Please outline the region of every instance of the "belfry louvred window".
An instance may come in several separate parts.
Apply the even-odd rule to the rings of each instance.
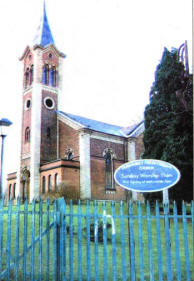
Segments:
[[[45,64],[43,70],[43,84],[48,85],[49,83],[49,65],[47,64]]]
[[[54,65],[50,70],[50,85],[54,87],[56,86],[56,69]]]
[[[32,85],[33,79],[33,65],[31,65],[31,66],[27,68],[25,72],[24,83],[24,87],[26,88]]]
[[[29,80],[29,84],[31,85],[33,82],[33,65],[31,65],[30,70],[29,74],[30,73],[29,77],[30,75]]]
[[[25,74],[25,88],[29,86],[30,75],[29,68],[27,68]]]
[[[43,69],[43,78],[42,80],[43,84],[53,86],[51,87],[56,87],[57,79],[56,75],[57,71],[56,73],[56,68],[55,66],[49,67],[48,63],[47,65],[46,63]]]

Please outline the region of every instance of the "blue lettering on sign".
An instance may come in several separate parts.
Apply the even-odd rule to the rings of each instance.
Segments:
[[[115,172],[114,177],[116,182],[122,187],[129,190],[140,192],[154,192],[163,190],[170,187],[174,185],[179,181],[180,177],[180,173],[178,169],[173,165],[167,162],[159,160],[147,159],[142,160],[135,160],[124,164],[118,168]]]

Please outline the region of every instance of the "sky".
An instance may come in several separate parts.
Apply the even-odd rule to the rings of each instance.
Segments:
[[[133,0],[46,0],[46,9],[49,22],[55,42],[56,47],[65,54],[63,80],[63,95],[61,107],[63,111],[116,125],[127,126],[142,120],[145,107],[149,102],[149,93],[153,82],[156,68],[160,61],[164,48],[179,47],[186,39],[188,43],[190,70],[191,72],[192,16],[192,0]],[[1,38],[0,79],[1,83],[0,118],[7,118],[13,122],[9,134],[5,139],[4,162],[4,178],[8,172],[16,171],[19,158],[22,100],[22,77],[23,65],[19,60],[26,46],[31,44],[39,24],[43,8],[43,0],[8,0],[0,2],[0,28]]]

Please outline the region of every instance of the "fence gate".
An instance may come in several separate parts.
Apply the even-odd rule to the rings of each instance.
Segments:
[[[178,210],[175,203],[171,206],[163,206],[156,203],[153,207],[149,204],[135,203],[86,201],[66,204],[64,199],[58,199],[51,203],[49,200],[36,202],[20,204],[19,198],[14,206],[10,200],[8,206],[4,206],[3,200],[0,201],[0,280],[43,280],[47,281],[72,280],[94,280],[151,281],[194,280],[193,257],[193,225],[193,204],[182,204],[182,211]]]

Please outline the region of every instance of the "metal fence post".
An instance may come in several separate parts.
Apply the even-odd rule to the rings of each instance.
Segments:
[[[60,275],[61,271],[61,267],[60,250],[60,241],[61,243],[60,230],[60,203],[57,199],[56,204],[56,280],[59,281],[61,280],[61,273]]]
[[[129,227],[129,233],[130,253],[130,265],[131,281],[135,281],[136,279],[136,274],[135,257],[135,244],[133,228],[133,204],[131,200],[128,204],[128,210],[129,224],[128,229]]]

